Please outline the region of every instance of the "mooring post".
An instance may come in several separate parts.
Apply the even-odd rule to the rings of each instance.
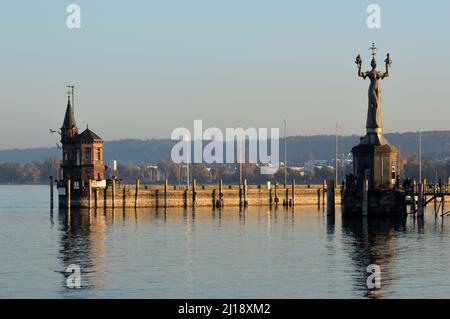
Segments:
[[[112,207],[114,210],[115,206],[115,198],[116,188],[115,181],[115,177],[113,177],[112,180]]]
[[[272,187],[270,187],[269,190],[269,206],[272,207],[273,200],[272,195]]]
[[[321,197],[321,188],[318,188],[317,191],[317,204],[319,209],[320,209]],[[325,193],[325,188],[324,191]],[[328,193],[328,188],[327,191]]]
[[[418,187],[418,210],[417,216],[419,217],[423,217],[424,212],[423,201],[423,186],[422,182],[419,182]]]
[[[135,205],[134,205],[136,209],[138,207],[139,195],[140,179],[137,179],[136,181],[135,198]]]
[[[438,196],[438,192],[437,185],[435,185],[434,188],[434,211],[436,215],[438,212],[438,205],[437,207],[438,199],[437,201]]]
[[[427,180],[425,179],[423,179],[422,185],[423,201],[424,208],[426,209],[427,199],[426,194],[427,184]]]
[[[219,181],[219,207],[222,208],[223,204],[223,182],[221,178]]]
[[[164,182],[164,207],[167,207],[168,206],[167,197],[168,193],[167,195],[168,187],[168,179],[165,179]]]
[[[53,180],[53,176],[50,176],[49,178],[50,194],[50,208],[53,209],[54,207],[54,189]]]
[[[67,178],[66,194],[67,198],[67,208],[70,209],[71,207],[71,179],[69,178]]]
[[[242,186],[240,181],[239,183],[239,190],[238,188],[239,196],[239,207],[242,207],[243,203],[242,196]]]
[[[328,215],[333,215],[335,212],[335,184],[334,180],[328,180],[327,183],[327,211]]]
[[[88,182],[88,207],[91,208],[92,206],[92,181],[89,177]]]
[[[196,179],[193,179],[192,182],[192,206],[194,207],[196,203]]]
[[[323,180],[322,185],[322,205],[325,206],[325,199],[326,189],[327,181],[325,180]],[[319,204],[320,206],[320,201]]]
[[[278,198],[278,184],[276,181],[275,183],[274,196],[275,206],[278,206],[279,199]]]
[[[363,184],[363,191],[362,208],[362,216],[367,216],[368,214],[368,187],[369,189],[368,179],[364,179]]]
[[[212,205],[214,211],[217,206],[218,206],[216,200],[216,189],[213,189],[211,196],[212,196]]]
[[[183,197],[183,204],[184,208],[187,208],[188,204],[188,187],[186,186],[185,190],[184,188]]]
[[[285,207],[289,207],[289,188],[285,188]]]
[[[122,191],[122,207],[125,208],[126,206],[126,197],[127,185],[124,185]]]
[[[244,185],[243,189],[244,197],[244,207],[247,207],[248,205],[247,193],[248,189],[247,184],[247,179],[244,179]]]
[[[295,180],[292,180],[291,193],[291,206],[293,207],[295,204]]]

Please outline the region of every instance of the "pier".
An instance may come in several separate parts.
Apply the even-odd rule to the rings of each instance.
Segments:
[[[292,183],[287,185],[279,184],[249,185],[244,179],[243,185],[235,184],[226,185],[221,180],[216,184],[198,185],[194,179],[190,185],[170,185],[166,179],[162,185],[141,185],[139,181],[132,185],[122,184],[115,180],[108,180],[105,186],[96,187],[96,183],[92,181],[76,190],[70,179],[64,184],[59,182],[58,187],[59,208],[105,208],[182,207],[186,208],[205,207],[210,207],[214,209],[220,209],[224,207],[234,207],[245,208],[251,206],[258,206],[272,208],[283,207],[287,208],[299,205],[313,205],[321,209],[325,209],[327,202],[332,200],[327,195],[327,183],[310,185]],[[340,204],[340,186],[333,190],[334,204]]]
[[[420,217],[423,216],[424,212],[427,208],[427,206],[433,204],[433,210],[437,216],[439,213],[441,216],[445,216],[450,215],[450,210],[446,211],[446,202],[450,200],[450,185],[436,184],[426,184],[426,180],[421,183],[417,184],[413,182],[410,188],[406,189],[405,193],[407,197],[407,202],[410,211],[409,214],[416,214]]]

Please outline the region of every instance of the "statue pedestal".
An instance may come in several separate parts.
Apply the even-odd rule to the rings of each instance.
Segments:
[[[361,143],[352,149],[353,157],[353,166],[354,174],[357,179],[357,185],[363,185],[363,181],[367,179],[369,183],[369,189],[392,189],[396,187],[397,169],[397,159],[398,149],[394,146],[387,144],[382,145],[364,144]]]
[[[360,144],[352,148],[353,158],[353,176],[348,180],[342,193],[342,210],[344,215],[361,215],[365,214],[372,215],[402,215],[406,214],[405,196],[403,192],[399,191],[397,187],[397,161],[398,149],[387,141],[381,133],[369,133],[362,138]],[[366,179],[368,182],[367,192],[363,186]]]

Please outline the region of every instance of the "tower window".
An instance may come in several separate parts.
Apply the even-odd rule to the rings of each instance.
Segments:
[[[97,161],[101,161],[101,150],[99,147],[96,151],[96,159]]]
[[[85,151],[85,160],[91,160],[91,150],[90,148],[86,148]]]
[[[66,152],[64,152],[63,157],[63,158],[66,162],[68,159],[68,153]]]

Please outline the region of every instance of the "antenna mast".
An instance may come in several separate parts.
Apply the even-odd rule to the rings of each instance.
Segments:
[[[73,111],[74,111],[74,86],[72,85],[67,85],[68,91],[68,95],[70,95],[71,99],[71,103]]]

